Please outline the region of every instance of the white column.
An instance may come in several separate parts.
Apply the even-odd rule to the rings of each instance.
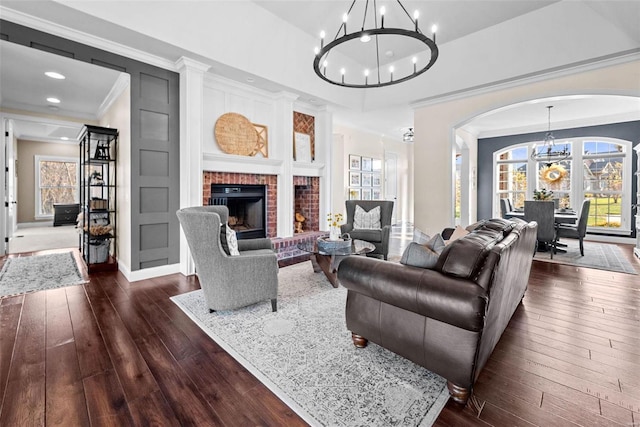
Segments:
[[[204,75],[210,66],[182,56],[176,63],[180,76],[180,207],[197,206],[202,205],[203,190],[202,185],[203,110],[204,90]],[[180,271],[184,274],[193,274],[195,270],[193,261],[189,252],[187,243],[183,233],[181,233],[180,244]]]
[[[332,206],[332,191],[333,185],[332,170],[333,138],[333,124],[332,113],[326,106],[319,109],[315,116],[315,148],[316,162],[324,163],[325,166],[320,176],[319,224],[321,230],[327,229],[328,225],[326,219],[328,213],[335,213],[344,211],[344,206]]]
[[[278,205],[277,224],[277,237],[289,237],[293,235],[294,227],[293,208],[294,210],[293,169],[293,105],[298,96],[287,92],[282,92],[276,99],[276,121],[275,138],[282,151],[282,157],[283,161],[282,166],[281,173],[278,177],[278,182],[277,201]]]

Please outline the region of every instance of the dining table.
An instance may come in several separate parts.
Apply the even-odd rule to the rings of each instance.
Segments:
[[[570,209],[555,209],[554,214],[554,221],[559,224],[575,224],[578,219],[578,213]],[[516,209],[506,213],[504,218],[517,218],[524,219],[524,209]]]

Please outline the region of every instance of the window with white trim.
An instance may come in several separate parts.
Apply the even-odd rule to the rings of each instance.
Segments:
[[[54,204],[69,204],[78,202],[79,159],[75,158],[71,158],[50,156],[35,156],[35,182],[36,186],[35,205],[35,217],[38,219],[54,217]]]
[[[560,207],[569,207],[579,210],[584,199],[591,200],[588,223],[588,231],[601,231],[613,234],[630,234],[632,217],[631,204],[632,166],[631,142],[612,138],[564,138],[561,144],[566,144],[570,151],[569,158],[551,164],[532,160],[528,157],[532,149],[543,142],[513,145],[494,153],[494,185],[493,216],[500,216],[500,198],[509,198],[515,208],[523,207],[525,199],[529,200],[533,199],[533,190],[545,188],[552,191]]]

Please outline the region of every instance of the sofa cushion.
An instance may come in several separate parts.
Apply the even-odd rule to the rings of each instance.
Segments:
[[[349,232],[350,238],[355,239],[364,240],[370,242],[382,242],[382,229],[354,229]]]
[[[435,269],[441,273],[457,277],[473,280],[482,266],[487,255],[496,242],[502,240],[503,235],[501,230],[493,230],[489,228],[484,228],[481,226],[473,232],[457,240],[446,246],[439,258]]]
[[[445,246],[460,238],[470,233],[466,229],[458,225],[459,226],[456,226],[453,232],[450,236],[445,242]]]
[[[376,206],[369,211],[365,211],[360,205],[356,205],[354,217],[354,229],[381,229],[380,212],[380,206]]]
[[[401,264],[423,268],[434,268],[441,253],[445,246],[444,242],[439,234],[437,234],[425,244],[423,245],[413,242],[410,243],[405,250],[400,261]]]

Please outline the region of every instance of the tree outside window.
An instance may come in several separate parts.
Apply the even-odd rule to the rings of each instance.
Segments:
[[[36,217],[46,217],[53,216],[54,212],[54,204],[66,204],[77,203],[78,179],[78,160],[71,158],[64,158],[36,156],[36,182],[38,187],[36,191]]]

